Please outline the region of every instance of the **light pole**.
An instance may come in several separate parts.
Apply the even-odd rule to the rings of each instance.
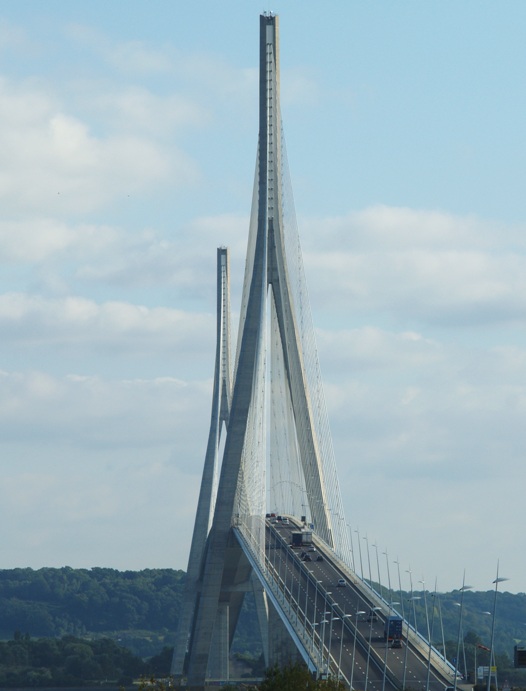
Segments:
[[[472,588],[473,587],[465,584],[465,572],[464,570],[463,580],[463,584],[460,590],[461,594],[461,601],[459,605],[460,609],[459,618],[459,624],[457,642],[457,647],[455,668],[454,685],[454,691],[457,689],[458,672],[460,649],[460,641],[462,629],[462,625],[463,605],[464,592]]]
[[[487,685],[487,691],[490,691],[491,672],[494,661],[494,638],[496,615],[498,583],[509,580],[510,579],[503,577],[499,577],[499,562],[497,562],[497,567],[496,578],[493,582],[495,585],[493,609],[491,634],[490,649],[490,661]],[[497,669],[495,675],[496,688],[498,689],[497,678]]]
[[[346,524],[349,531],[350,541],[350,545],[352,561],[352,568],[355,573],[356,571],[355,559],[354,550],[354,546],[352,534],[352,527],[350,524]]]
[[[435,599],[433,599],[433,610],[431,624],[431,628],[429,640],[428,662],[427,666],[426,691],[429,691],[430,675],[431,663],[432,643],[432,639],[434,631],[435,609]],[[437,588],[437,581],[435,578],[434,598],[436,598]],[[426,613],[427,611],[427,603],[426,605]]]
[[[331,606],[331,611],[330,613],[331,615],[329,633],[329,639],[327,657],[327,673],[330,674],[330,661],[331,655],[332,641],[333,623],[335,619],[334,614],[334,602]]]
[[[423,580],[419,580],[419,583],[421,583],[423,587],[424,604],[426,620],[427,636],[429,642],[430,640],[430,632],[429,619],[427,605],[427,600],[425,586],[425,581]]]
[[[364,579],[363,570],[363,566],[362,555],[360,537],[359,530],[357,529],[354,531],[357,533],[358,537],[359,558],[360,562],[360,571],[362,582]]]
[[[315,647],[315,628],[314,628],[316,624],[314,623],[316,618],[317,618],[317,604],[318,588],[319,584],[323,581],[317,580],[315,582],[315,596],[314,605],[313,620],[312,618],[313,624],[312,638],[313,650]]]
[[[383,592],[381,580],[380,569],[379,557],[378,552],[378,548],[376,544],[371,545],[375,548],[376,554],[377,570],[378,576],[378,580],[381,598],[383,599]]]
[[[339,653],[338,672],[337,680],[340,681],[341,671],[341,667],[342,653],[344,633],[345,623],[345,618],[351,617],[351,614],[346,614],[344,613],[341,618],[342,625],[341,632],[340,649]],[[353,662],[354,665],[354,659]]]
[[[326,618],[327,614],[328,615],[332,613],[325,611],[323,620],[320,622],[322,625],[322,630],[320,642],[320,650],[321,660],[320,667],[323,673],[325,669],[324,657],[325,637],[325,625],[330,622]]]
[[[402,618],[406,625],[406,643],[404,647],[404,655],[403,672],[402,689],[405,689],[406,683],[407,657],[407,651],[408,647],[407,643],[409,638],[409,626],[405,619],[405,615],[404,600],[402,590],[401,580],[400,565],[398,557],[393,563],[397,564],[398,579]]]
[[[385,555],[386,559],[386,564],[387,574],[388,584],[389,600],[390,606],[391,608],[392,598],[392,591],[390,574],[390,570],[388,557],[387,548],[386,551],[382,553]]]
[[[308,597],[309,588],[310,584],[310,577],[313,573],[310,569],[306,569],[307,572],[306,577],[305,601],[304,618],[304,626],[306,632],[307,620]]]
[[[418,582],[422,584],[424,600],[425,615],[426,619],[427,637],[429,646],[428,653],[428,660],[426,680],[426,691],[429,691],[430,664],[431,656],[431,634],[430,630],[428,610],[427,603],[427,599],[425,586],[425,582],[423,579]]]
[[[323,669],[323,650],[325,643],[325,624],[330,622],[325,619],[327,615],[331,614],[331,611],[327,611],[328,605],[327,599],[328,601],[328,596],[333,593],[325,591],[324,614],[324,618],[321,623],[323,624],[322,631],[321,653],[322,667]],[[332,604],[331,609],[332,611]]]
[[[416,612],[415,601],[421,597],[417,596],[414,596],[413,591],[412,572],[410,567],[409,570],[405,571],[409,574],[410,580],[410,601],[412,601],[413,605],[414,624],[415,632],[418,633],[416,616]]]
[[[435,597],[437,604],[440,624],[441,630],[442,650],[442,654],[445,661],[447,659],[446,650],[445,638],[443,622],[441,607],[441,602],[440,598],[436,592]]]
[[[373,607],[369,613],[370,624],[369,631],[369,638],[367,659],[366,668],[366,672],[365,687],[364,691],[367,691],[368,680],[370,661],[370,655],[372,635],[372,628],[373,620],[376,616],[376,612],[381,610],[381,607]]]
[[[359,601],[358,599],[357,606],[355,623],[354,627],[355,629],[353,645],[352,665],[351,669],[350,688],[352,691],[353,687],[353,681],[355,661],[356,646],[358,619],[358,617],[363,615],[366,612],[358,609],[359,605]]]
[[[369,587],[373,590],[374,590],[372,586],[372,579],[371,566],[370,557],[369,544],[367,534],[366,536],[362,538],[366,541],[367,549],[368,566],[369,578]]]
[[[317,655],[318,660],[317,663],[318,667],[317,672],[317,678],[319,678],[323,667],[323,663],[322,656],[323,652],[321,634],[318,632],[318,636],[320,644],[319,649]],[[315,627],[321,625],[319,624],[324,624],[324,619],[320,622],[313,622],[313,634],[314,636]],[[314,650],[315,648],[314,639],[313,641]]]

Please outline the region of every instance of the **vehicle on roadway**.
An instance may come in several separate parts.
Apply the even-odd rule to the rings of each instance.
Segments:
[[[323,560],[323,556],[320,554],[318,554],[316,558],[317,563],[318,562],[322,562]]]
[[[393,641],[393,647],[402,647],[400,646],[394,646],[394,642],[401,640],[402,636],[402,631],[403,621],[400,616],[388,616],[385,621],[384,632],[384,640],[389,641]]]
[[[340,578],[337,583],[337,587],[346,587],[346,580],[342,578]]]

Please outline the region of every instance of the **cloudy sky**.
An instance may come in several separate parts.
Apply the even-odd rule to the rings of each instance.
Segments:
[[[398,556],[406,588],[409,575],[443,591],[461,586],[463,577],[478,590],[491,589],[498,559],[509,591],[526,592],[525,488],[526,484],[526,211],[524,200],[526,93],[524,86],[526,4],[520,0],[410,3],[288,0],[270,6],[249,0],[177,2],[173,0],[48,0],[44,3],[5,0],[0,7],[0,444],[3,480],[0,484],[1,568],[52,566],[185,569],[208,430],[215,341],[215,248],[227,244],[231,249],[233,310],[238,311],[257,142],[258,15],[269,8],[280,15],[283,119],[305,264],[347,521],[392,564]]]

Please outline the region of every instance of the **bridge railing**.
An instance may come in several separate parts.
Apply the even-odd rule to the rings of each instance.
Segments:
[[[239,523],[233,525],[234,532],[252,566],[262,583],[275,608],[296,644],[311,671],[317,671],[319,664],[321,639],[319,634],[307,619],[305,611],[284,578],[283,579],[278,566],[264,553],[262,559],[259,541],[259,530],[251,531],[247,522]],[[281,537],[282,543],[279,547],[286,548],[286,544]]]
[[[371,583],[362,578],[347,565],[319,536],[313,535],[313,542],[330,554],[332,560],[340,571],[346,574],[348,580],[354,584],[361,592],[366,597],[371,601],[371,608],[378,606],[385,616],[398,615],[404,620],[405,636],[414,648],[418,650],[423,659],[427,661],[430,654],[433,667],[438,670],[447,678],[454,679],[455,673],[455,668],[445,657],[443,653],[437,649],[426,639],[424,635],[420,632],[373,587]]]

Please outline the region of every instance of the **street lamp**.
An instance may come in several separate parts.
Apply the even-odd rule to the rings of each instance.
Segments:
[[[305,632],[306,634],[307,619],[308,597],[309,588],[310,584],[310,578],[313,574],[313,571],[307,568],[305,595],[305,601],[304,620],[304,624]]]
[[[427,668],[426,687],[426,691],[429,691],[430,678],[431,668],[432,640],[433,635],[434,631],[435,611],[435,600],[433,600],[433,610],[431,622],[431,628],[429,640],[428,661]],[[437,590],[437,579],[435,578],[434,598],[436,598]],[[427,615],[427,600],[426,602],[426,617]]]
[[[402,688],[405,689],[406,683],[406,678],[408,647],[407,643],[409,638],[409,625],[405,619],[405,615],[404,600],[402,590],[401,580],[400,565],[398,557],[393,563],[397,564],[398,579],[402,618],[406,625],[406,643],[404,653],[403,673]]]
[[[322,671],[322,674],[325,667],[324,658],[325,636],[325,625],[330,622],[324,616],[324,619],[320,622],[322,625],[322,631],[320,647],[321,660],[320,667]]]
[[[370,655],[372,635],[372,628],[373,620],[376,616],[376,612],[381,610],[381,607],[373,607],[369,613],[370,624],[369,631],[369,638],[367,659],[366,668],[365,688],[364,691],[367,691],[368,680],[370,660]]]
[[[411,600],[413,604],[414,626],[415,632],[418,633],[416,616],[416,612],[415,601],[421,598],[418,596],[414,596],[413,591],[412,572],[410,567],[407,571],[405,572],[409,574],[410,580],[410,602]]]
[[[322,622],[323,625],[322,630],[321,653],[321,665],[323,669],[323,650],[325,643],[325,624],[330,622],[325,617],[331,613],[331,611],[327,611],[328,604],[327,601],[328,596],[333,593],[325,591],[325,597],[324,618]]]
[[[364,580],[363,567],[362,555],[360,537],[359,530],[355,529],[356,534],[357,532],[358,538],[359,557],[360,563],[360,570],[362,582]]]
[[[344,613],[341,618],[342,624],[341,634],[340,647],[339,656],[338,669],[338,673],[337,680],[340,681],[341,671],[341,667],[342,653],[344,633],[345,622],[345,618],[351,617],[351,614],[346,614]],[[354,665],[354,659],[353,662]]]
[[[465,585],[465,572],[464,570],[463,580],[463,584],[460,589],[461,595],[461,601],[459,604],[460,609],[459,616],[459,624],[457,642],[457,648],[455,669],[454,684],[454,691],[457,689],[458,672],[460,649],[460,643],[462,628],[463,602],[464,596],[464,592],[472,588],[473,587],[469,585]]]
[[[379,557],[378,548],[376,544],[371,545],[375,548],[376,554],[377,570],[378,576],[378,580],[381,598],[384,599],[383,596],[383,592],[381,580],[380,569]]]
[[[313,619],[313,623],[312,640],[313,648],[315,648],[315,625],[314,621],[317,617],[317,606],[318,586],[323,582],[320,580],[316,580],[315,583],[315,599],[314,604]]]
[[[359,601],[358,599],[357,606],[355,624],[354,623],[355,632],[353,644],[353,649],[352,662],[350,684],[350,689],[353,689],[353,680],[355,660],[356,646],[358,619],[358,617],[366,613],[366,612],[362,610],[358,610]]]
[[[366,536],[362,538],[366,541],[367,549],[368,566],[369,578],[369,586],[373,591],[372,582],[372,578],[371,565],[370,558],[369,543],[367,535]]]
[[[487,691],[490,691],[491,672],[492,668],[492,663],[494,663],[494,636],[496,616],[497,592],[499,583],[510,579],[503,577],[499,577],[499,562],[497,562],[497,566],[496,579],[492,582],[495,584],[494,599],[492,619],[491,637],[490,648],[490,661],[487,684]],[[496,686],[498,689],[497,678],[497,672],[495,672],[495,678]]]
[[[332,604],[330,613],[331,617],[330,621],[329,638],[327,657],[327,673],[330,673],[330,664],[332,644],[333,622],[339,619],[338,617],[334,617],[334,603]]]

